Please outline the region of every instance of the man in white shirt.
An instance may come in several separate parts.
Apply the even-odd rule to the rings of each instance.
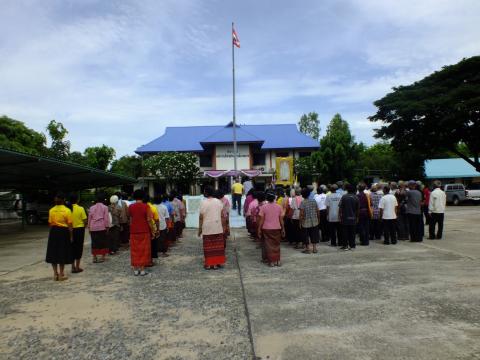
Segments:
[[[384,231],[384,245],[397,244],[396,233],[397,214],[398,208],[398,203],[396,197],[390,193],[390,188],[386,185],[383,190],[384,196],[380,199],[379,206],[380,212],[380,216],[383,221]]]
[[[433,182],[433,186],[434,190],[431,192],[428,208],[429,207],[430,218],[429,229],[429,239],[441,239],[443,232],[444,215],[446,204],[446,196],[445,192],[441,190],[441,183],[438,179]],[[438,224],[437,234],[435,238],[435,229],[437,222]]]
[[[327,219],[326,194],[324,193],[324,189],[321,185],[317,189],[317,194],[314,195],[314,198],[317,204],[317,206],[320,212],[320,222],[319,226],[321,234],[321,242],[327,242],[328,240]]]

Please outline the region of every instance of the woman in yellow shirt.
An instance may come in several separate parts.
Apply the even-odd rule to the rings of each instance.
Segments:
[[[84,207],[78,205],[78,195],[73,193],[70,197],[70,202],[72,205],[72,221],[73,231],[72,254],[73,259],[72,268],[72,273],[79,273],[84,270],[80,267],[80,262],[83,254],[85,231],[85,227],[87,223],[87,216]]]
[[[50,229],[47,248],[46,258],[46,262],[52,264],[55,282],[69,279],[64,275],[64,265],[72,263],[72,213],[65,205],[65,196],[60,193],[55,196],[55,206],[50,209],[49,214],[49,223]]]

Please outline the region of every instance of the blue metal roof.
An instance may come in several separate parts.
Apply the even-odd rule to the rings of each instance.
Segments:
[[[167,127],[163,135],[147,144],[137,148],[136,153],[150,153],[172,151],[186,151],[199,152],[203,151],[202,143],[229,143],[233,142],[233,134],[231,125],[225,126],[203,126],[181,127]],[[259,143],[263,143],[261,148],[265,150],[272,149],[319,149],[319,142],[308,136],[300,132],[295,124],[271,124],[269,125],[237,125],[237,142]]]
[[[476,171],[474,167],[461,158],[449,158],[447,159],[440,159],[426,160],[424,166],[425,164],[425,170],[426,178],[461,178],[480,177],[480,173]]]
[[[226,143],[233,142],[233,130],[232,126],[227,126],[220,129],[220,130],[214,133],[201,141],[201,143]],[[236,134],[237,142],[262,142],[264,141],[246,130],[244,126],[236,126]]]

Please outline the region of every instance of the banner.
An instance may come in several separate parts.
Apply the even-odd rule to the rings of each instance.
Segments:
[[[214,178],[218,178],[224,176],[232,176],[236,177],[241,176],[246,176],[251,178],[254,177],[258,176],[262,174],[261,170],[254,169],[252,170],[242,170],[238,171],[232,170],[210,170],[204,171],[204,176],[208,176]]]

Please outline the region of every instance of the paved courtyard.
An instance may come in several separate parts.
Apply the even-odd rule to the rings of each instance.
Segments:
[[[130,276],[128,252],[110,258],[105,264],[84,263],[85,272],[60,283],[51,280],[51,269],[43,261],[47,230],[43,227],[28,228],[26,233],[0,231],[0,359],[253,359],[253,354],[262,359],[480,359],[480,206],[448,207],[445,240],[428,240],[421,244],[402,242],[395,246],[385,246],[376,241],[368,248],[358,247],[356,251],[343,253],[322,244],[318,254],[305,255],[284,245],[282,249],[283,267],[270,269],[259,262],[259,251],[242,230],[234,230],[234,239],[228,243],[228,263],[225,269],[217,271],[203,271],[201,242],[190,229],[185,239],[143,279]]]

